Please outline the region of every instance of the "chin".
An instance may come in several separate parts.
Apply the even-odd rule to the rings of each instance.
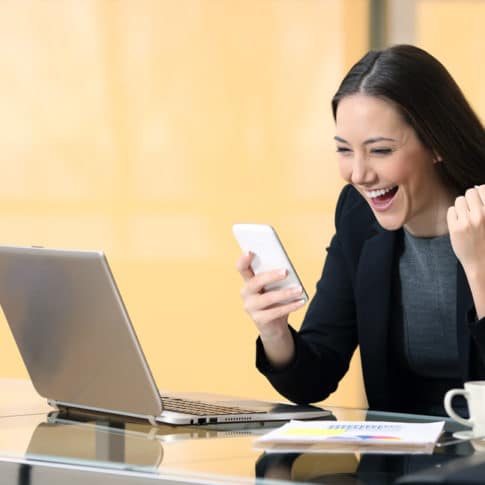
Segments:
[[[404,221],[400,219],[398,221],[397,219],[391,220],[387,218],[382,217],[378,215],[374,212],[377,221],[382,228],[388,231],[393,231],[398,230],[402,228],[404,224]]]

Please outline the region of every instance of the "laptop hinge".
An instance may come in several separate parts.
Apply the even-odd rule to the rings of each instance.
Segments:
[[[153,426],[159,426],[155,416],[124,413],[118,413],[114,411],[94,408],[80,407],[65,403],[56,401],[48,401],[50,405],[57,409],[59,413],[63,418],[81,421],[94,420],[107,420],[116,423],[130,422],[137,423],[146,423],[147,421]]]

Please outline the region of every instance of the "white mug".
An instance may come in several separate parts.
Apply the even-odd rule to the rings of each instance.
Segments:
[[[485,381],[469,381],[464,384],[464,389],[451,389],[445,394],[444,403],[444,407],[448,415],[457,422],[466,426],[472,427],[473,436],[485,436]],[[468,419],[459,416],[454,410],[452,406],[452,398],[458,395],[464,396],[467,402],[470,418]]]

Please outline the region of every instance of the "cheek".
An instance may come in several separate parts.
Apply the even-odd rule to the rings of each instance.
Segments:
[[[382,164],[382,168],[380,172],[380,176],[385,179],[392,181],[397,184],[402,184],[410,181],[415,173],[415,170],[413,170],[412,164],[408,163],[407,158],[400,158],[402,159],[389,160],[390,163]]]
[[[352,171],[351,166],[351,162],[347,160],[343,159],[339,159],[339,171],[341,176],[345,181],[350,182]]]
[[[430,172],[434,171],[432,158],[422,148],[419,147],[409,150],[404,153],[398,158],[394,162],[390,167],[390,169],[394,178],[402,182],[408,182],[414,184],[428,183]]]

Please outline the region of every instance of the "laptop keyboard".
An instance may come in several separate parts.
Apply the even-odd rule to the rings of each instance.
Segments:
[[[214,403],[162,396],[163,409],[169,411],[170,411],[199,416],[231,415],[238,414],[246,414],[263,413],[266,411],[260,411],[253,409],[246,409],[241,407],[228,405],[220,405]]]

